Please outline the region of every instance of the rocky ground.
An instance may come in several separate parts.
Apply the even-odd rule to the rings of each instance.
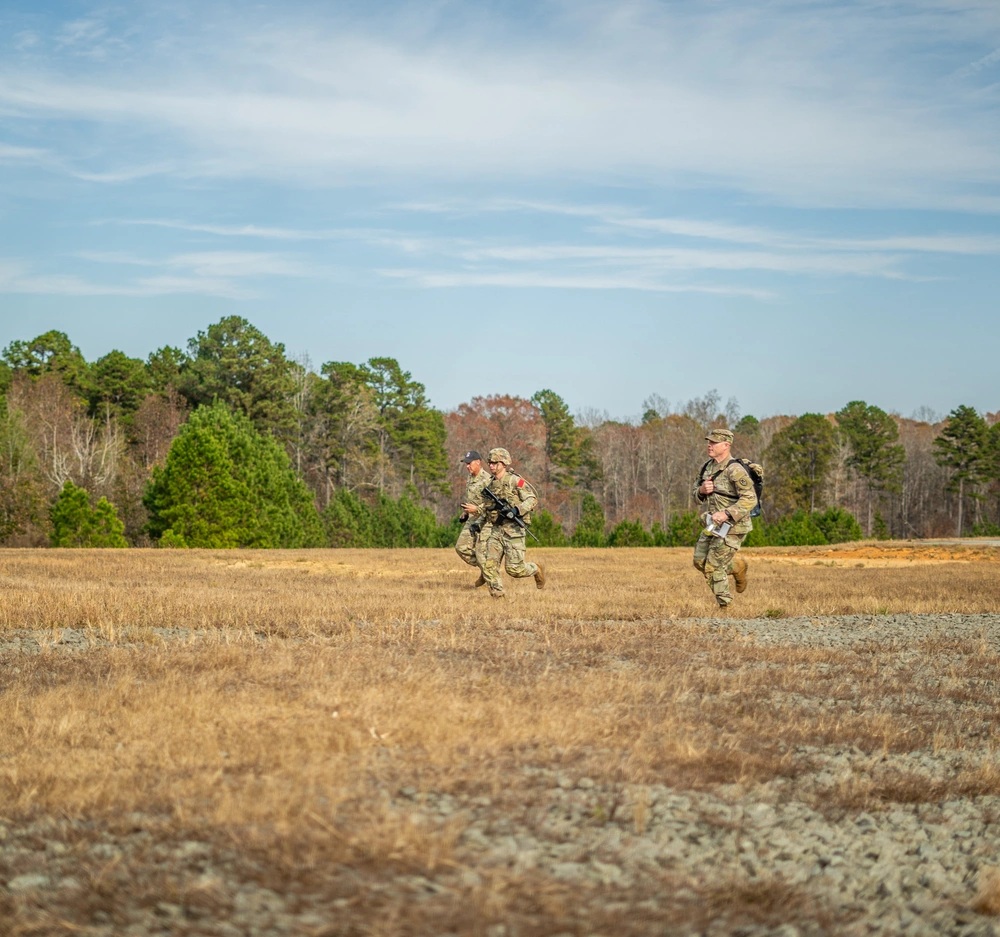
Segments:
[[[139,813],[98,824],[59,816],[0,822],[0,913],[10,922],[7,933],[122,935],[181,934],[247,935],[480,934],[490,937],[644,934],[769,935],[990,935],[999,932],[993,914],[1000,912],[1000,826],[1000,796],[985,791],[998,768],[991,738],[978,747],[898,753],[800,747],[792,753],[801,769],[763,783],[716,785],[697,790],[592,778],[555,764],[525,764],[507,790],[493,796],[407,787],[377,791],[379,809],[449,845],[449,858],[417,872],[388,865],[321,868],[304,858],[297,864],[202,834],[192,822],[180,838],[175,821]],[[896,667],[914,666],[936,640],[945,659],[953,642],[980,641],[1000,650],[1000,616],[908,616],[671,622],[671,627],[688,627],[787,646],[826,647],[893,646]],[[75,654],[117,638],[68,629],[57,633],[6,632],[0,640],[1,666],[16,668],[18,657],[43,647]],[[852,809],[849,793],[879,779],[895,778],[896,793],[876,808]],[[167,641],[197,637],[182,629],[155,629],[145,639]],[[960,702],[941,703],[933,718],[949,719]],[[949,783],[959,776],[980,779],[963,793]]]

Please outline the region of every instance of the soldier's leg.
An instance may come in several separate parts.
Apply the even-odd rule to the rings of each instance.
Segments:
[[[485,548],[492,528],[487,524],[483,529],[475,528],[479,532],[476,534],[475,547],[475,561],[476,565],[479,570],[479,575],[473,586],[478,588],[486,584],[486,580],[483,571],[485,563]]]
[[[493,529],[491,525],[487,523],[481,529],[476,539],[475,546],[475,556],[477,564],[482,571],[485,564],[485,555],[486,545],[489,539]]]
[[[483,549],[483,556],[482,575],[489,587],[490,595],[497,597],[504,595],[504,590],[500,578],[500,566],[504,556],[504,549],[502,533],[499,529],[495,528],[490,532]]]
[[[708,553],[705,563],[705,575],[720,607],[727,607],[733,599],[729,584],[729,577],[732,571],[732,562],[737,549],[720,538],[714,536],[708,549]]]
[[[734,579],[736,593],[743,593],[747,587],[747,581],[748,563],[741,553],[737,552],[732,561],[732,572]]]
[[[503,545],[505,561],[505,569],[510,578],[526,578],[535,576],[539,567],[534,563],[525,561],[526,533],[521,532],[517,535],[511,535],[504,533],[503,538]]]
[[[693,565],[701,573],[705,574],[705,562],[707,557],[710,544],[711,536],[703,532],[696,543],[693,556]]]
[[[470,522],[466,522],[463,526],[458,538],[455,548],[456,552],[463,561],[469,565],[474,566],[479,566],[476,554],[476,536],[470,528]]]

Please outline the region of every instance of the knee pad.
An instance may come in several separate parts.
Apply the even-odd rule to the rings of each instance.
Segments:
[[[692,562],[695,569],[703,573],[705,572],[705,561],[694,558]]]

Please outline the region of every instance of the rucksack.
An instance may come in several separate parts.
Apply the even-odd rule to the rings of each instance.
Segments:
[[[745,458],[733,458],[729,461],[740,463],[747,472],[753,483],[757,501],[749,516],[754,517],[760,516],[762,512],[762,493],[764,478],[764,471],[762,466]],[[699,479],[703,476],[705,470],[713,460],[708,460],[702,467],[699,473]],[[712,481],[725,470],[725,466],[711,476]]]

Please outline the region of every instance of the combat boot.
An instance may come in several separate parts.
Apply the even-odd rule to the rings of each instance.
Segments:
[[[482,572],[480,572],[479,576],[474,584],[474,588],[480,587],[486,584],[486,580]]]
[[[541,590],[544,586],[546,581],[545,566],[540,563],[536,563],[537,569],[534,575],[534,579],[536,583],[536,587]]]
[[[489,593],[490,597],[494,599],[505,599],[506,597],[505,592],[500,590],[495,590],[491,589]]]
[[[747,580],[748,564],[746,560],[737,553],[733,560],[733,574],[736,593],[743,593],[747,587]]]

